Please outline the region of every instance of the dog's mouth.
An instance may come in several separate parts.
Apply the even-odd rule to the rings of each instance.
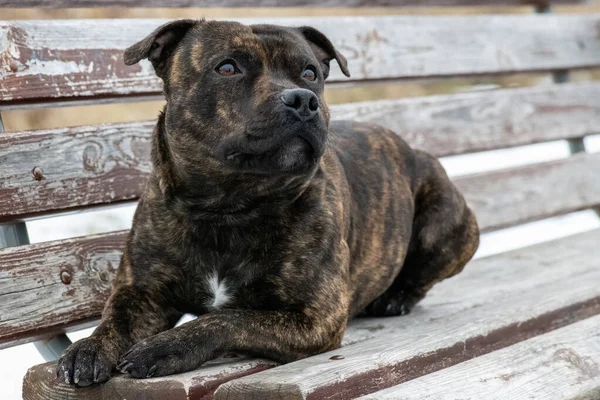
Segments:
[[[245,152],[239,151],[232,151],[226,156],[226,160],[232,162],[240,162],[249,160],[254,159],[259,160],[263,160],[268,159],[273,156],[273,154],[277,153],[282,146],[278,146],[277,148],[269,150],[264,152],[258,153]]]
[[[238,161],[251,158],[255,158],[260,160],[271,157],[274,154],[282,147],[278,146],[277,148],[269,150],[264,152],[258,153],[245,152],[239,151],[232,151],[226,156],[226,160],[231,161]]]
[[[285,170],[291,169],[298,164],[304,164],[308,161],[318,159],[322,153],[321,146],[312,135],[299,134],[283,142],[271,146],[266,150],[261,151],[253,149],[231,149],[225,153],[225,160],[230,166],[247,169],[260,169],[267,168],[271,173],[278,169]]]

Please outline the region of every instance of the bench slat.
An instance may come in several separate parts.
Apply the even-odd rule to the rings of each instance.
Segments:
[[[359,319],[352,321],[343,341],[344,348],[227,384],[217,392],[216,399],[254,398],[259,399],[283,398],[276,395],[289,395],[286,399],[295,399],[304,394],[309,398],[336,398],[333,394],[350,397],[372,392],[438,369],[497,349],[590,316],[600,312],[600,288],[595,284],[600,278],[598,265],[600,229],[571,237],[475,261],[455,278],[438,284],[412,314],[403,317],[376,319]],[[74,390],[53,380],[51,363],[35,367],[28,373],[24,387],[25,400],[38,399],[31,388],[48,385],[46,395],[54,399],[87,399],[102,398],[115,390],[131,388],[131,380],[121,377],[115,378],[110,386]],[[215,371],[212,367],[185,374],[148,380],[148,385],[180,387],[182,382],[189,382],[191,375],[206,383]],[[219,382],[212,387],[232,379],[231,374],[249,371],[257,366],[257,361],[240,361],[233,370],[225,364]],[[383,374],[370,368],[385,368],[393,367]],[[330,360],[331,355],[342,355],[346,359]],[[327,382],[335,386],[320,391]],[[127,393],[134,399],[137,390]]]
[[[584,83],[535,88],[513,89],[412,99],[347,104],[332,107],[333,117],[380,123],[398,132],[414,147],[427,150],[438,156],[493,149],[567,138],[577,138],[598,132],[600,128],[600,83]],[[141,194],[151,168],[150,151],[153,122],[130,123],[0,134],[0,202],[13,205],[0,210],[0,221],[89,206],[137,199]],[[478,208],[489,215],[482,218],[488,229],[585,207],[598,200],[597,180],[585,181],[591,170],[579,177],[570,178],[563,183],[574,191],[569,196],[543,197],[548,191],[557,190],[556,182],[562,175],[556,173],[544,181],[545,167],[535,172],[542,183],[537,204],[548,204],[547,210],[522,208],[517,199],[508,213],[499,213],[492,208],[499,205],[494,198],[500,192],[489,181],[483,199],[473,198]],[[499,179],[518,191],[528,187],[519,184],[519,174],[500,174]],[[571,162],[582,168],[581,164],[598,165],[588,159]],[[465,190],[474,185],[477,192],[477,179],[466,181]],[[42,180],[36,180],[33,171],[37,166],[41,174]],[[569,160],[566,165],[560,164],[566,174],[571,165]]]
[[[490,231],[518,224],[594,207],[600,203],[600,181],[597,174],[600,169],[600,153],[593,154],[580,154],[561,160],[458,178],[454,181],[465,197],[477,216],[482,231]]]
[[[385,400],[400,399],[423,400],[434,398],[438,400],[471,399],[510,399],[519,400],[542,399],[571,400],[587,398],[596,398],[600,392],[600,366],[596,363],[600,358],[600,315],[563,328],[435,373],[428,375],[395,387],[360,398],[362,400]]]
[[[126,240],[126,232],[114,233],[1,249],[0,254],[0,302],[2,311],[0,313],[0,349],[51,336],[66,327],[76,324],[78,328],[98,318],[110,293],[111,286]]]
[[[436,17],[416,16],[291,18],[239,20],[246,23],[275,23],[289,25],[312,25],[324,31],[348,58],[353,80],[370,80],[551,70],[600,66],[600,41],[595,32],[600,20],[600,15],[506,15],[502,16]],[[0,108],[20,107],[48,101],[85,100],[98,96],[105,102],[110,97],[157,96],[162,86],[147,62],[129,67],[122,63],[122,50],[143,37],[165,21],[152,19],[134,20],[7,21],[0,21],[0,72]],[[336,65],[332,70],[331,82],[347,82]]]
[[[399,317],[396,333],[388,332],[376,338],[227,383],[219,388],[215,394],[216,400],[227,399],[347,399],[381,390],[515,343],[600,313],[600,289],[596,283],[600,277],[598,241],[600,237],[600,230],[582,235],[529,248],[474,262],[460,276],[439,285],[453,285],[454,298],[449,296],[426,298],[420,310],[407,318]],[[479,286],[474,295],[466,288],[461,288],[461,280],[477,273]],[[462,312],[448,313],[444,308],[456,307],[452,304],[462,304]],[[509,275],[511,280],[498,288],[496,279]],[[479,298],[487,293],[494,297],[491,301]],[[554,275],[555,281],[542,278],[545,274]],[[511,291],[512,286],[520,287],[520,292]],[[341,355],[342,359],[329,359],[334,355]],[[502,291],[502,296],[496,297],[492,294]]]
[[[56,361],[35,366],[28,371],[24,378],[23,387],[23,400],[103,400],[132,399],[155,400],[200,400],[211,399],[216,388],[223,382],[274,367],[274,362],[266,360],[251,360],[239,357],[234,359],[223,359],[208,363],[203,367],[201,375],[196,371],[180,374],[175,377],[144,379],[125,378],[121,376],[109,380],[106,384],[82,388],[66,385],[55,378]]]
[[[0,209],[0,220],[22,216],[135,199],[141,195],[152,167],[150,158],[151,136],[155,122],[133,123],[47,130],[19,133],[6,133],[0,136],[0,204],[11,204],[11,206]]]
[[[576,138],[600,132],[600,82],[585,82],[550,86],[500,90],[391,100],[384,100],[336,105],[332,107],[332,118],[377,123],[397,132],[413,147],[427,150],[439,157],[488,150],[518,146],[561,139]]]
[[[55,8],[78,7],[177,7],[342,7],[346,8],[355,7],[382,7],[391,6],[395,7],[412,6],[476,6],[519,5],[541,5],[549,3],[558,4],[576,4],[585,3],[587,0],[554,0],[550,1],[538,0],[368,0],[241,0],[171,0],[167,2],[163,0],[0,0],[0,7],[40,7]]]

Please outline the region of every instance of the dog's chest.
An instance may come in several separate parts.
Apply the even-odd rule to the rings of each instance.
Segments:
[[[256,283],[259,272],[256,263],[225,256],[219,257],[201,257],[196,264],[188,268],[185,275],[185,281],[187,304],[192,308],[186,311],[197,313],[216,311],[225,308],[248,308],[257,306],[260,289],[256,290]]]
[[[207,294],[206,298],[204,301],[204,306],[209,309],[217,310],[228,304],[232,299],[233,295],[232,291],[235,290],[226,278],[220,278],[218,271],[215,270],[210,273],[206,274],[204,281],[204,290]]]
[[[290,254],[285,241],[273,235],[273,230],[259,231],[254,226],[243,231],[228,229],[223,229],[196,237],[189,242],[189,248],[185,258],[181,260],[184,267],[184,292],[185,302],[192,310],[185,311],[194,313],[210,312],[225,308],[261,308],[276,301],[277,272],[283,263],[282,253]]]

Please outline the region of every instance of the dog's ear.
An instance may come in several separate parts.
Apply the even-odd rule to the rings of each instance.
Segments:
[[[335,59],[346,77],[350,77],[350,73],[347,66],[347,60],[343,55],[339,53],[328,38],[322,33],[316,29],[308,26],[304,26],[302,27],[296,28],[306,39],[311,45],[316,56],[318,57],[322,64],[325,80],[329,74],[329,64],[330,60]]]
[[[182,38],[186,35],[190,28],[196,25],[200,21],[188,19],[183,19],[170,22],[163,25],[158,28],[144,39],[125,50],[124,55],[124,61],[126,65],[133,65],[146,58],[151,62],[158,76],[162,78],[169,58]]]

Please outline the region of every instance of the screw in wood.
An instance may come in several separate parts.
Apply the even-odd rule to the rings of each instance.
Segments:
[[[45,179],[44,173],[42,169],[39,167],[34,167],[32,171],[33,176],[35,180],[40,181]]]
[[[72,278],[69,272],[67,271],[62,271],[60,274],[61,281],[65,284],[67,285],[71,283]]]

